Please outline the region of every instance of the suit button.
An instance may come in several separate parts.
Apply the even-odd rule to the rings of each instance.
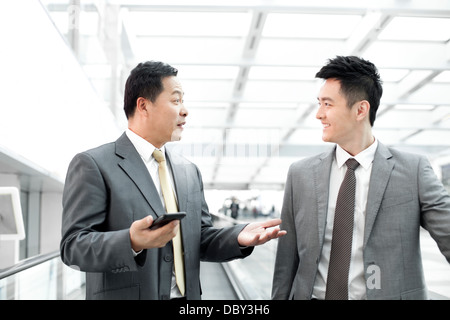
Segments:
[[[173,256],[170,254],[166,254],[164,258],[165,261],[168,262],[172,262],[173,260]]]

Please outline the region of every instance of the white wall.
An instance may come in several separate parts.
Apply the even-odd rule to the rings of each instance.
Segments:
[[[0,1],[0,91],[0,146],[12,150],[63,179],[69,162],[75,153],[102,143],[117,139],[119,132],[112,113],[95,91],[68,45],[59,33],[41,3],[35,0],[21,0],[19,1]]]
[[[20,0],[16,1],[0,1],[0,149],[17,156],[17,159],[25,159],[25,166],[36,167],[50,179],[56,179],[60,185],[64,180],[69,162],[77,152],[117,139],[120,133],[112,113],[95,91],[69,46],[54,25],[40,1],[32,0]],[[22,190],[29,193],[28,198],[29,212],[32,217],[31,222],[34,228],[28,246],[33,255],[58,250],[61,231],[61,191],[45,190],[45,186],[20,186],[23,177],[29,174],[29,181],[35,178],[27,172],[15,172],[11,175],[10,164],[0,163],[0,185],[16,185]],[[17,244],[1,241],[0,246],[0,264],[12,265],[17,261]]]

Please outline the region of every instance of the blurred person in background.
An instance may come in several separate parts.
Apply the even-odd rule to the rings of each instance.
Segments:
[[[232,200],[230,207],[231,215],[232,218],[237,219],[239,214],[239,204],[237,199],[233,197]]]

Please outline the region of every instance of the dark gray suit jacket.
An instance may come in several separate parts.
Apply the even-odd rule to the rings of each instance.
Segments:
[[[60,245],[61,257],[64,263],[86,272],[86,299],[169,299],[173,262],[171,242],[162,248],[145,250],[135,258],[132,252],[129,232],[129,228],[133,222],[150,214],[155,218],[165,212],[156,189],[145,164],[125,133],[116,141],[76,155],[70,164],[67,174],[63,195],[62,241]],[[166,156],[171,165],[180,212],[184,211],[188,214],[181,222],[185,261],[186,283],[186,298],[191,299],[201,299],[201,289],[199,275],[201,260],[217,262],[222,262],[249,255],[253,248],[241,250],[236,239],[244,225],[221,229],[213,228],[207,205],[204,198],[201,174],[196,166],[182,157],[167,151]]]
[[[427,294],[422,267],[419,237],[420,225],[428,230],[446,259],[450,262],[450,196],[435,175],[426,157],[396,151],[379,143],[373,163],[368,195],[364,235],[363,256],[366,281],[370,282],[375,270],[379,271],[380,286],[367,286],[367,299],[425,299]],[[273,282],[272,299],[311,299],[314,284],[323,244],[328,206],[329,182],[332,162],[335,155],[335,147],[330,152],[298,161],[291,166],[288,174],[281,217],[283,221],[281,228],[287,230],[287,235],[279,239]]]

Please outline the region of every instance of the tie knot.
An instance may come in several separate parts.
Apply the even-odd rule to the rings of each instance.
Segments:
[[[349,158],[346,162],[347,167],[350,169],[354,170],[359,166],[359,162],[353,158]]]
[[[160,162],[165,161],[165,158],[161,150],[155,149],[152,155],[153,155],[153,156],[156,160],[158,163],[162,163]]]

